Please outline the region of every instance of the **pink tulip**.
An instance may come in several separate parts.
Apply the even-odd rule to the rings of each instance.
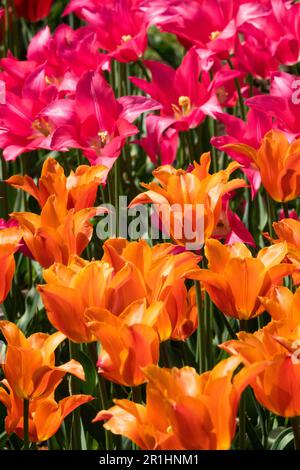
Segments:
[[[74,101],[69,99],[71,111],[66,117],[67,121],[63,126],[57,128],[54,132],[50,148],[61,151],[66,151],[70,148],[77,148],[82,149],[84,154],[89,160],[91,164],[102,164],[110,168],[119,155],[127,137],[134,135],[139,131],[132,123],[142,112],[160,109],[160,104],[151,99],[141,96],[134,96],[122,97],[118,101],[115,97],[112,89],[99,72],[88,71],[83,75],[78,84]],[[50,119],[58,115],[66,100],[58,100],[46,109],[45,116]]]

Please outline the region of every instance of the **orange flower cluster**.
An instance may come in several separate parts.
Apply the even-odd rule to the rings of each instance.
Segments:
[[[16,325],[7,321],[0,321],[0,329],[7,342],[7,347],[4,361],[1,365],[5,378],[1,383],[0,390],[0,400],[7,409],[7,415],[5,423],[7,434],[14,432],[22,438],[24,430],[23,413],[23,400],[29,400],[29,434],[31,442],[43,441],[55,434],[65,417],[80,405],[93,399],[89,395],[74,395],[66,398],[57,403],[54,397],[54,392],[67,372],[83,380],[85,379],[83,368],[78,362],[73,360],[59,366],[55,366],[55,350],[66,337],[60,332],[50,335],[43,333],[36,333],[26,338]]]

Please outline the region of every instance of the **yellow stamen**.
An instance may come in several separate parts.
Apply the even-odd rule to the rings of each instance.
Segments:
[[[121,38],[122,42],[126,43],[127,42],[131,40],[132,40],[132,36],[129,34],[127,35],[123,35]]]
[[[210,40],[213,41],[219,37],[221,33],[220,31],[215,31],[211,33],[209,37]]]
[[[100,139],[101,143],[101,144],[105,145],[107,141],[108,133],[107,131],[102,131],[98,132],[98,135]]]

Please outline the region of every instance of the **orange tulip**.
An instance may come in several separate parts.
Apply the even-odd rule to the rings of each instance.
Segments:
[[[101,374],[106,378],[119,384],[127,386],[136,386],[145,382],[146,378],[141,369],[149,364],[157,364],[159,357],[159,341],[157,333],[152,327],[156,322],[163,307],[163,302],[157,302],[147,308],[145,300],[133,302],[118,318],[105,309],[91,309],[87,311],[86,315],[91,321],[87,324],[95,336],[101,343],[101,353],[97,365]]]
[[[30,176],[14,175],[5,182],[12,186],[23,190],[35,198],[38,202],[41,208],[45,205],[49,197],[53,195],[65,202],[67,208],[70,209],[74,208],[76,211],[93,206],[95,202],[98,186],[104,183],[107,175],[107,168],[101,165],[91,167],[87,165],[82,165],[76,168],[75,174],[72,170],[68,177],[65,176],[63,167],[53,158],[49,158],[44,161],[41,176],[37,185]]]
[[[58,430],[66,416],[78,407],[83,404],[93,400],[93,396],[83,395],[73,395],[56,402],[53,396],[37,400],[30,401],[29,406],[29,438],[31,442],[40,442],[45,441],[53,436]],[[23,422],[23,400],[18,397],[14,392],[7,381],[3,380],[0,387],[0,400],[7,409],[7,415],[5,419],[5,428],[8,435],[15,433],[23,440],[24,435]]]
[[[0,304],[4,301],[11,287],[12,280],[14,275],[15,267],[14,253],[17,251],[19,243],[22,237],[22,232],[19,228],[15,227],[0,230]]]
[[[79,258],[74,258],[67,267],[57,263],[44,272],[44,278],[47,284],[38,287],[48,314],[51,323],[75,342],[89,342],[95,340],[87,325],[85,313],[87,309],[92,307],[105,308],[117,317],[135,301],[146,299],[147,306],[151,306],[155,301],[161,301],[165,304],[157,320],[156,328],[162,341],[171,337],[175,339],[184,339],[194,331],[197,325],[196,302],[192,290],[188,296],[184,281],[188,271],[196,269],[199,258],[191,253],[186,252],[174,254],[174,246],[167,244],[158,245],[152,248],[144,241],[130,243],[123,239],[111,239],[104,244],[104,255],[102,261],[85,262]]]
[[[220,346],[230,353],[241,357],[245,366],[245,374],[255,365],[264,365],[257,377],[251,379],[250,384],[258,401],[269,410],[284,417],[294,417],[300,415],[300,295],[300,289],[293,295],[287,288],[281,287],[275,289],[271,297],[261,299],[265,307],[272,316],[279,320],[274,320],[262,329],[252,334],[241,332],[238,335],[239,340],[229,341]]]
[[[93,227],[89,220],[101,210],[89,207],[76,212],[72,209],[68,210],[63,200],[54,196],[49,197],[46,203],[43,207],[40,215],[28,212],[16,212],[11,214],[19,223],[23,231],[23,238],[34,259],[46,268],[50,266],[55,262],[59,262],[67,264],[71,256],[77,254],[81,254],[88,244],[92,237],[93,231]]]
[[[222,197],[228,192],[246,185],[244,179],[236,179],[229,181],[230,174],[241,166],[236,162],[232,162],[226,169],[210,175],[209,170],[211,160],[209,152],[201,155],[200,164],[195,161],[193,171],[177,170],[169,165],[162,166],[153,171],[153,175],[159,183],[142,184],[148,191],[139,195],[131,202],[130,207],[150,203],[156,205],[160,212],[159,216],[163,226],[167,229],[168,234],[179,246],[193,243],[200,245],[211,236],[219,220],[222,209]],[[204,233],[197,232],[197,205],[203,205],[203,225]],[[191,214],[187,210],[184,214],[185,205],[191,205]],[[188,217],[190,226],[187,231],[191,232],[186,237],[187,221]]]
[[[113,268],[115,272],[120,272],[128,262],[132,269],[135,284],[133,288],[134,300],[145,297],[149,306],[155,301],[164,301],[165,307],[158,320],[157,327],[161,341],[169,338],[183,340],[192,334],[197,327],[197,318],[195,294],[193,288],[188,292],[184,282],[189,271],[198,269],[198,264],[201,258],[188,251],[177,252],[176,247],[168,243],[159,244],[151,248],[144,240],[137,242],[129,242],[123,239],[110,239],[104,245],[104,253],[103,260],[107,261]],[[128,304],[129,284],[125,284],[119,292],[118,305],[116,312],[124,309]],[[140,297],[135,294],[141,292]]]
[[[223,245],[217,240],[211,239],[207,241],[205,248],[205,254],[208,261],[208,269],[202,269],[194,273],[189,274],[191,278],[200,280],[214,303],[224,314],[238,319],[247,320],[260,314],[265,310],[259,299],[259,296],[267,296],[272,286],[281,283],[283,278],[295,270],[294,266],[290,264],[280,264],[287,254],[287,247],[286,243],[280,243],[260,250],[256,258],[253,258],[251,253],[245,245],[241,243],[235,243],[231,246]]]
[[[114,400],[115,406],[106,411],[101,411],[93,421],[109,420],[104,427],[116,434],[121,434],[134,441],[141,449],[154,450],[200,450],[204,449],[213,450],[224,450],[229,449],[235,432],[237,410],[240,396],[250,379],[250,374],[245,378],[243,370],[232,377],[240,362],[239,358],[231,358],[221,362],[211,371],[198,375],[194,369],[189,367],[168,369],[161,369],[155,366],[149,366],[143,371],[148,379],[146,405],[141,405],[125,400]],[[251,379],[261,369],[255,365],[252,369]]]
[[[285,241],[287,245],[288,250],[287,257],[293,264],[297,266],[300,273],[300,221],[293,219],[283,219],[278,222],[273,223],[274,230],[279,239],[271,239],[273,243],[279,243]],[[296,272],[293,275],[293,280],[295,284],[300,284],[300,274]],[[269,238],[269,235],[265,235]]]
[[[61,381],[66,373],[70,373],[84,381],[84,372],[82,366],[76,361],[72,360],[60,366],[55,366],[55,357],[54,352],[57,347],[65,338],[63,334],[59,332],[50,335],[43,333],[36,333],[27,338],[24,335],[15,324],[7,321],[0,321],[0,330],[4,336],[7,342],[6,356],[4,362],[1,366],[7,381],[12,389],[15,395],[22,399],[40,399],[47,398],[54,390]]]
[[[284,202],[292,200],[300,195],[300,169],[299,165],[300,149],[300,139],[296,139],[290,144],[283,131],[272,129],[264,137],[258,150],[245,144],[229,144],[224,146],[224,150],[228,148],[246,156],[252,160],[259,170],[261,175],[262,183],[267,191],[274,200],[280,202]]]

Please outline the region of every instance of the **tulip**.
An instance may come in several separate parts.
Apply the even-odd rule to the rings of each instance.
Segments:
[[[252,334],[242,332],[238,334],[238,340],[227,341],[221,347],[231,354],[236,355],[241,358],[245,366],[245,374],[254,365],[264,365],[261,372],[251,380],[250,384],[258,401],[270,411],[284,417],[297,417],[300,413],[300,401],[299,386],[300,380],[299,339],[300,331],[299,327],[300,321],[300,289],[294,294],[284,287],[275,288],[271,295],[261,298],[261,301],[274,320],[262,329]]]
[[[189,252],[175,253],[173,244],[161,244],[151,248],[145,241],[131,242],[121,239],[109,239],[104,245],[104,255],[101,261],[88,262],[75,257],[70,262],[68,266],[57,263],[44,272],[45,285],[37,286],[47,311],[48,317],[51,323],[75,342],[89,342],[97,340],[87,325],[88,320],[86,316],[88,308],[99,308],[107,310],[118,318],[134,301],[140,301],[145,299],[148,307],[159,301],[163,302],[164,306],[154,325],[158,332],[161,340],[165,340],[171,337],[175,339],[184,339],[192,333],[197,327],[197,317],[195,313],[195,298],[191,291],[187,297],[187,290],[184,284],[187,274],[191,270],[197,270],[198,257]]]
[[[43,207],[40,215],[28,212],[15,212],[10,215],[17,220],[23,232],[23,239],[33,258],[46,268],[50,266],[55,262],[59,262],[67,264],[71,256],[82,253],[88,244],[92,237],[93,227],[89,221],[93,216],[99,213],[99,209],[87,208],[75,212],[75,209],[67,210],[66,206],[64,201],[52,195],[48,199],[46,203]]]
[[[40,442],[48,440],[56,433],[64,420],[71,412],[83,404],[92,400],[93,396],[83,395],[74,395],[63,399],[58,402],[55,401],[54,396],[50,396],[42,399],[30,401],[29,406],[29,438],[30,442]],[[7,409],[7,415],[5,419],[5,429],[8,435],[16,433],[20,439],[24,439],[23,413],[23,401],[14,392],[7,381],[2,380],[0,390],[0,400]]]
[[[217,72],[212,81],[210,77],[209,72],[201,69],[201,60],[197,52],[196,48],[192,48],[187,52],[181,64],[175,71],[172,67],[162,63],[153,61],[145,61],[145,65],[149,68],[152,76],[151,82],[135,77],[131,77],[131,81],[158,102],[161,103],[161,122],[160,126],[166,129],[171,126],[180,131],[186,131],[190,129],[195,128],[203,121],[207,115],[213,117],[216,112],[221,112],[221,106],[218,99],[218,91],[228,82],[232,81],[241,74],[239,72],[228,70],[222,70]]]
[[[120,434],[134,441],[141,449],[150,450],[223,450],[229,449],[235,432],[237,409],[241,393],[251,379],[249,374],[246,380],[242,371],[232,377],[240,361],[238,358],[231,358],[221,362],[211,371],[198,375],[194,369],[190,367],[167,369],[161,369],[153,365],[145,368],[144,373],[148,380],[146,406],[125,400],[114,400],[115,406],[107,410],[100,411],[94,421],[108,420],[104,427],[115,434]],[[257,374],[260,366],[254,366],[252,370],[252,376]]]
[[[211,236],[218,223],[222,209],[222,197],[232,190],[246,186],[245,180],[237,179],[228,182],[231,173],[241,166],[237,163],[232,161],[226,169],[210,175],[209,170],[211,160],[209,153],[201,155],[200,164],[194,162],[194,166],[191,171],[178,170],[168,165],[161,166],[152,172],[159,183],[142,184],[148,191],[139,195],[129,204],[132,208],[137,205],[150,203],[154,204],[154,210],[158,211],[162,226],[170,237],[179,245],[194,244],[200,247],[206,239]],[[201,215],[203,219],[203,232],[197,226]],[[203,208],[204,214],[196,214],[200,204]],[[186,205],[191,206],[191,213],[185,210]]]
[[[73,208],[77,211],[86,208],[92,207],[95,202],[98,186],[104,183],[106,178],[107,170],[104,166],[99,165],[92,167],[85,165],[78,166],[75,172],[71,171],[70,175],[66,177],[62,166],[57,161],[52,158],[48,158],[44,161],[40,179],[39,177],[38,186],[30,176],[14,175],[9,178],[6,183],[15,188],[21,189],[36,199],[42,209],[50,196],[54,195],[61,200],[65,200],[67,209]]]
[[[245,144],[229,144],[224,147],[224,150],[229,149],[243,154],[254,162],[260,172],[262,183],[266,190],[275,201],[280,202],[286,202],[295,199],[300,193],[300,173],[298,163],[300,148],[300,138],[290,144],[284,133],[278,130],[270,130],[264,137],[258,150]]]
[[[226,315],[243,320],[247,320],[259,315],[265,310],[259,299],[260,296],[267,296],[273,285],[277,285],[281,283],[283,278],[295,270],[295,266],[289,264],[281,263],[284,259],[288,251],[286,243],[280,243],[260,250],[256,258],[254,258],[248,248],[243,243],[235,243],[230,246],[223,245],[217,240],[210,239],[206,242],[205,251],[205,255],[208,260],[208,269],[202,269],[195,274],[190,271],[189,276],[202,282],[211,299],[220,310]]]
[[[271,240],[274,243],[286,242],[288,251],[287,256],[291,263],[298,267],[297,272],[294,272],[292,276],[295,284],[300,284],[300,276],[298,271],[300,268],[300,221],[296,219],[292,218],[288,219],[284,218],[278,222],[273,222],[273,227],[278,239],[272,239],[269,235],[265,234],[265,236]]]
[[[16,12],[18,16],[22,17],[31,22],[35,22],[43,19],[49,15],[52,3],[52,0],[29,0],[31,1],[25,0],[13,0],[15,6]]]
[[[105,309],[91,309],[87,311],[86,316],[90,319],[88,326],[96,338],[101,344],[101,352],[97,364],[99,373],[109,380],[125,386],[137,386],[145,382],[146,378],[142,372],[142,368],[151,364],[157,364],[159,356],[159,339],[157,333],[152,327],[155,323],[163,307],[163,302],[158,302],[153,304],[147,309],[146,301],[142,301],[133,302],[118,318]]]
[[[62,333],[58,332],[51,335],[44,333],[36,333],[27,338],[15,324],[7,321],[0,321],[0,329],[6,340],[7,344],[6,356],[1,366],[7,381],[16,396],[21,399],[30,400],[39,400],[49,397],[67,373],[72,374],[82,380],[85,380],[84,372],[82,367],[77,361],[73,360],[59,366],[55,366],[55,359],[54,350],[63,342],[66,337]]]
[[[18,227],[10,226],[12,227],[0,229],[0,304],[4,301],[10,290],[15,270],[15,266],[14,253],[18,250],[20,242],[22,238],[22,231]]]

